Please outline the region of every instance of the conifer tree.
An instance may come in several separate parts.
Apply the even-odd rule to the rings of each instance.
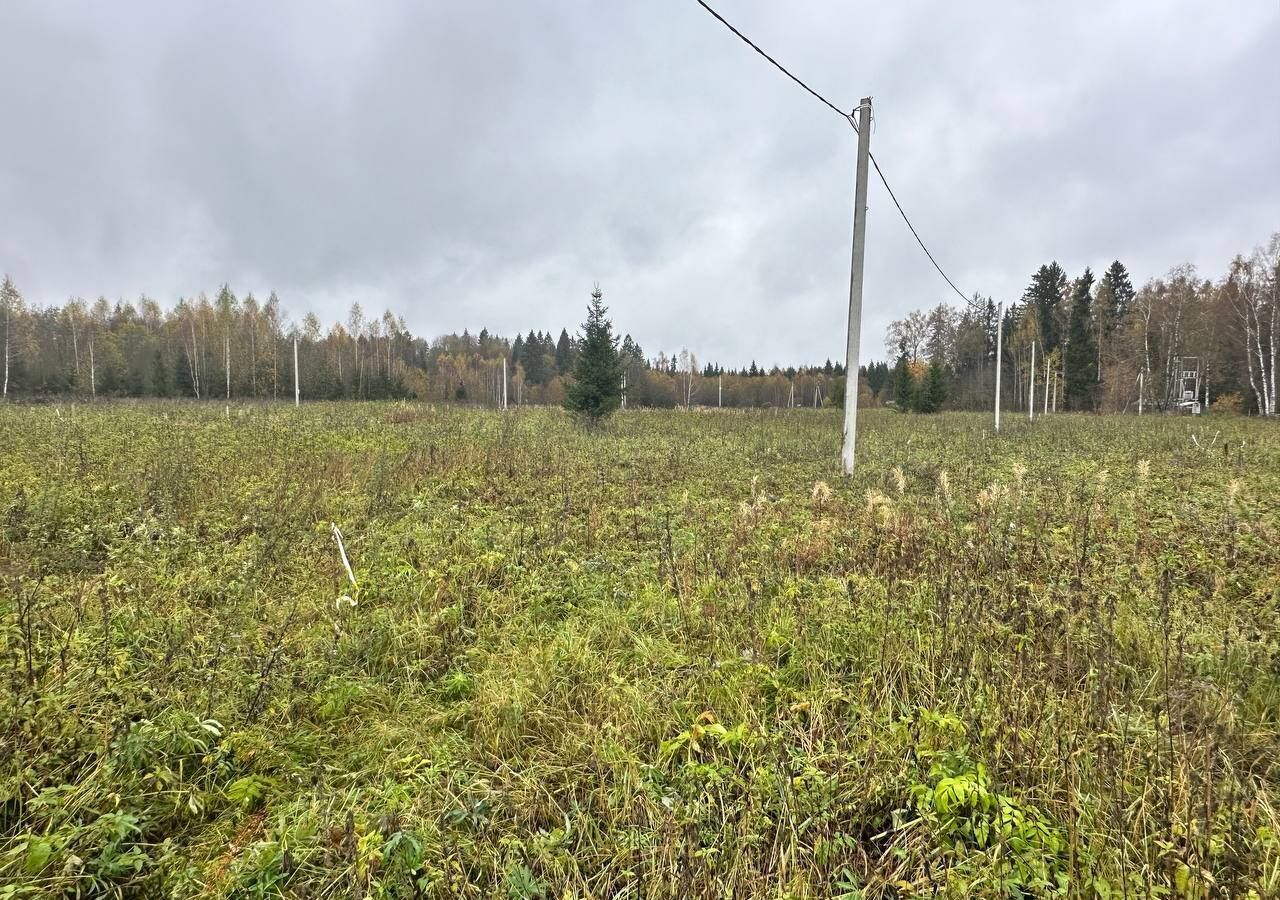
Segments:
[[[555,347],[555,361],[558,374],[565,375],[569,373],[572,368],[573,356],[573,348],[571,340],[566,329],[563,328]]]
[[[510,361],[513,368],[521,362],[521,357],[523,352],[524,340],[522,335],[517,334],[511,346],[511,352]]]
[[[152,392],[156,397],[170,397],[172,392],[171,388],[170,371],[160,350],[156,349],[153,355],[153,360],[151,386]]]
[[[1109,336],[1120,321],[1125,317],[1136,294],[1126,267],[1117,259],[1109,266],[1102,279],[1100,286],[1106,290],[1107,300],[1106,308],[1097,310],[1104,323],[1104,336]]]
[[[905,342],[899,342],[899,355],[892,373],[891,386],[894,402],[897,409],[901,411],[908,411],[914,409],[915,403],[915,385],[913,376],[910,369],[909,356]]]
[[[624,356],[630,357],[639,363],[644,363],[644,358],[642,349],[632,338],[628,333],[624,338],[622,344],[621,351]]]
[[[1052,352],[1060,347],[1062,334],[1061,307],[1067,288],[1067,276],[1057,261],[1041,266],[1034,276],[1031,284],[1024,293],[1023,298],[1035,312],[1038,325],[1042,350],[1046,352]]]
[[[520,360],[523,366],[527,383],[531,385],[540,385],[546,382],[547,376],[543,346],[543,341],[540,334],[530,330],[526,336],[521,353]]]
[[[1099,382],[1105,381],[1107,364],[1110,360],[1111,341],[1113,334],[1128,314],[1136,295],[1127,268],[1117,259],[1112,262],[1100,280],[1093,302],[1094,326],[1093,330],[1096,356],[1097,377]]]
[[[574,370],[574,378],[566,390],[565,407],[593,425],[619,408],[621,401],[621,381],[623,369],[617,348],[619,339],[613,335],[611,323],[607,317],[601,290],[597,284],[592,293],[586,321],[583,326],[578,357]]]
[[[947,397],[948,391],[946,369],[940,360],[935,358],[929,365],[922,384],[916,394],[913,407],[916,411],[923,413],[935,413],[940,411]]]
[[[1094,280],[1091,270],[1087,268],[1074,284],[1068,322],[1067,340],[1063,361],[1065,374],[1064,401],[1068,410],[1093,410],[1097,377],[1097,356],[1092,328],[1091,291]]]

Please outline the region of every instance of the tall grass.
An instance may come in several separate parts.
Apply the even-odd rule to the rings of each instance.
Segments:
[[[0,896],[209,897],[881,898],[898,897],[1280,897],[1280,432],[1260,421],[1054,417],[993,436],[985,416],[865,414],[856,477],[838,476],[839,420],[832,411],[625,412],[601,432],[579,432],[558,411],[481,412],[408,405],[214,408],[161,405],[0,409],[0,557],[4,695],[0,710]],[[332,532],[336,522],[357,583],[353,587]]]

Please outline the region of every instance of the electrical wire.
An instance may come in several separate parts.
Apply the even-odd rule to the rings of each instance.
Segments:
[[[920,247],[941,276],[964,303],[968,304],[970,300],[954,283],[938,263],[921,238],[900,204],[874,156],[869,153],[870,158],[876,172],[898,211]]]
[[[839,115],[852,123],[852,118],[850,114],[843,111],[800,79],[724,18],[704,0],[696,0],[702,7],[740,39],[747,44],[779,70],[815,98]]]
[[[802,88],[848,122],[856,133],[858,130],[857,123],[851,113],[846,113],[795,75],[729,22],[704,0],[696,0],[696,2],[741,40]],[[868,154],[877,174],[901,216],[917,242],[934,267],[946,282],[965,303],[969,302],[969,298],[960,290],[942,268],[923,241],[898,200],[873,154]]]

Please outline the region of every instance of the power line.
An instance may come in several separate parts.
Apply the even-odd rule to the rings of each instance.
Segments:
[[[844,112],[800,79],[724,18],[704,0],[696,0],[702,7],[740,39],[747,44],[779,70],[814,97],[843,118],[852,123],[852,119],[849,113]]]
[[[723,17],[704,0],[695,1],[741,40],[811,95],[840,116],[857,132],[857,126],[852,114],[845,112],[817,92],[770,55]],[[917,242],[935,268],[947,283],[966,304],[970,299],[958,288],[938,263],[923,241],[901,206],[873,154],[868,154],[877,174],[901,216]]]
[[[941,267],[926,246],[898,201],[893,191],[878,164],[873,154],[869,154],[872,163],[879,177],[896,207],[915,239],[940,275],[965,303],[969,303],[969,298],[958,288]]]

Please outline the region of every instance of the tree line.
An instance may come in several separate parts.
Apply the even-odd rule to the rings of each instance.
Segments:
[[[135,302],[73,299],[62,305],[29,305],[8,276],[0,288],[4,349],[3,398],[187,397],[204,400],[289,399],[293,396],[296,346],[300,395],[309,400],[406,398],[498,406],[504,396],[513,404],[562,404],[581,348],[579,336],[535,329],[510,338],[482,330],[427,339],[411,333],[403,318],[389,312],[368,316],[358,303],[327,329],[313,311],[291,321],[274,292],[262,301],[224,285],[215,295],[181,299],[169,309],[145,295]],[[1237,255],[1217,280],[1202,278],[1187,264],[1135,288],[1125,265],[1115,260],[1097,278],[1090,268],[1071,279],[1056,261],[1038,267],[1021,298],[1004,306],[1002,352],[996,360],[999,308],[993,298],[976,295],[961,309],[944,303],[892,322],[885,339],[890,362],[870,362],[859,371],[860,403],[921,411],[990,408],[999,364],[1004,408],[1024,411],[1030,402],[1032,354],[1035,358],[1036,402],[1054,409],[1122,412],[1138,405],[1169,406],[1178,400],[1183,361],[1194,357],[1203,376],[1202,400],[1214,407],[1275,416],[1280,330],[1280,238],[1279,232],[1249,254]],[[633,406],[801,407],[843,404],[845,374],[840,363],[734,368],[699,361],[689,349],[649,356],[628,333],[619,344],[625,404]]]
[[[295,346],[300,396],[308,400],[419,398],[423,400],[496,406],[502,403],[504,374],[509,404],[562,404],[581,348],[580,339],[562,327],[559,332],[536,330],[506,338],[482,329],[428,339],[412,334],[403,318],[388,311],[371,316],[356,302],[345,319],[325,326],[313,311],[291,321],[275,292],[262,301],[250,293],[240,297],[226,284],[212,297],[181,298],[169,309],[145,295],[135,302],[73,299],[62,305],[29,304],[9,277],[0,286],[0,315],[4,344],[3,397],[29,399],[154,397],[205,400],[289,400],[293,398]],[[751,406],[822,405],[843,390],[843,367],[836,364],[767,369],[754,363],[741,371],[699,362],[690,350],[648,356],[628,333],[618,347],[628,405],[664,407],[696,405]]]
[[[865,367],[862,385],[868,401],[927,411],[938,408],[989,409],[993,401],[997,363],[1001,368],[1002,406],[1024,411],[1031,402],[1033,355],[1036,409],[1121,412],[1138,407],[1173,408],[1184,398],[1182,373],[1192,367],[1201,375],[1199,401],[1213,407],[1274,416],[1277,410],[1277,361],[1280,356],[1280,236],[1278,232],[1266,243],[1231,260],[1225,273],[1215,280],[1201,277],[1191,265],[1181,265],[1135,289],[1126,266],[1114,260],[1098,278],[1089,267],[1072,279],[1056,261],[1039,266],[1019,300],[1004,306],[1001,358],[997,361],[998,306],[992,298],[975,295],[963,309],[943,303],[892,322],[886,334],[886,347],[895,364]]]

